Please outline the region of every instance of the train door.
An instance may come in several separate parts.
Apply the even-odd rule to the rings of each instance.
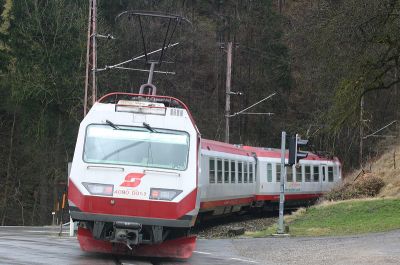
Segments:
[[[327,173],[327,165],[321,165],[322,174],[321,177],[320,186],[321,184],[320,189],[322,191],[324,191],[326,185],[325,184],[327,180],[328,176],[327,178],[328,171]]]

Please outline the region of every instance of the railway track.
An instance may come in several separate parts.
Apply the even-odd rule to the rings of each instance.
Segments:
[[[231,215],[224,217],[215,218],[204,221],[197,225],[193,229],[193,233],[197,235],[199,239],[200,238],[210,239],[217,238],[227,238],[234,237],[238,236],[230,232],[235,228],[243,228],[245,231],[250,232],[261,230],[277,222],[278,214],[277,212],[264,212],[262,213],[248,213],[240,215]]]

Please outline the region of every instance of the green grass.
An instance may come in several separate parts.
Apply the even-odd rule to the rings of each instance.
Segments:
[[[387,231],[396,229],[400,229],[400,199],[374,199],[372,200],[354,200],[331,203],[314,206],[309,208],[305,211],[303,210],[301,214],[296,214],[294,218],[288,218],[292,220],[285,224],[289,225],[289,234],[293,236],[322,236],[349,235],[366,233]],[[248,236],[259,237],[267,236],[276,233],[276,225],[261,231],[247,234]]]

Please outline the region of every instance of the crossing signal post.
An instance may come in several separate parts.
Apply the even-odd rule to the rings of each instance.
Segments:
[[[286,139],[286,132],[282,131],[281,152],[281,167],[280,190],[279,214],[278,227],[277,235],[284,235],[285,233],[283,216],[284,214],[284,206],[285,196],[284,196],[286,176],[286,170],[285,166],[297,165],[300,159],[304,159],[308,156],[308,152],[302,151],[308,144],[308,140],[303,139],[297,134],[291,137],[289,143],[289,155],[287,164],[285,164],[286,156],[286,151],[285,147]]]
[[[304,149],[307,145],[309,140],[303,139],[302,140],[298,134],[295,135],[290,138],[289,147],[289,154],[288,165],[290,165],[288,166],[297,165],[300,159],[304,159],[308,156],[308,152],[303,151],[300,149]]]
[[[282,132],[281,143],[281,167],[280,188],[280,193],[279,208],[279,212],[278,229],[277,234],[280,235],[284,234],[284,222],[283,218],[284,210],[284,203],[285,199],[284,194],[284,185],[286,177],[285,161],[286,147],[285,148],[286,142],[286,132],[284,131]]]

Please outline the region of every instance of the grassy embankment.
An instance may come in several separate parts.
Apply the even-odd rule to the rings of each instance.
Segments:
[[[305,209],[303,208],[291,215],[285,217],[285,222],[290,228],[289,234],[293,236],[324,236],[347,235],[387,231],[396,229],[400,229],[400,198],[383,199],[379,198],[377,199],[353,200],[334,202],[328,202]],[[262,231],[250,233],[247,233],[248,236],[257,237],[264,237],[276,233],[276,224]]]

